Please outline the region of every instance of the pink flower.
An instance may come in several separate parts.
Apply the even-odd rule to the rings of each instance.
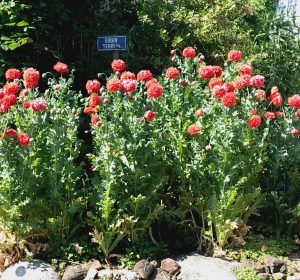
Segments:
[[[163,89],[161,85],[157,83],[155,83],[151,85],[150,86],[147,90],[147,94],[149,98],[157,98],[161,97],[163,93]]]
[[[170,79],[175,79],[179,77],[180,73],[180,72],[177,68],[173,67],[169,67],[166,71],[166,76]]]
[[[43,111],[41,110],[46,110],[47,104],[46,105],[46,100],[43,98],[39,98],[37,99],[32,101],[31,104],[31,108],[32,108],[34,112]]]
[[[99,91],[100,89],[100,82],[95,79],[93,80],[88,80],[86,84],[86,88],[88,93],[95,92]]]
[[[241,75],[248,74],[248,75],[252,75],[252,67],[246,64],[242,64],[244,65],[239,66],[238,70]]]
[[[298,94],[294,94],[294,95],[288,98],[288,103],[290,107],[295,107],[299,109],[300,107],[300,95]]]
[[[205,78],[210,78],[214,77],[215,71],[213,67],[211,66],[202,66],[198,69],[198,73],[200,77]]]
[[[231,107],[235,105],[236,103],[236,94],[233,92],[229,92],[225,94],[222,98],[222,100],[221,100],[223,105],[227,107]]]
[[[232,61],[236,62],[241,60],[242,56],[241,52],[237,50],[231,50],[228,54],[227,59],[228,57],[228,61]]]
[[[194,125],[190,125],[187,129],[187,133],[191,135],[193,135],[197,134],[201,132],[201,127],[199,125],[193,124]]]
[[[248,125],[251,128],[256,128],[260,126],[261,122],[261,117],[258,115],[253,115],[250,119]]]
[[[133,73],[129,71],[125,71],[121,74],[120,79],[121,81],[129,79],[136,80],[136,75]]]
[[[276,117],[275,114],[275,113],[267,111],[267,112],[264,113],[264,117],[270,119],[274,119]]]
[[[115,92],[121,88],[121,81],[117,78],[112,78],[107,81],[106,86],[108,92]]]
[[[140,81],[148,81],[152,79],[153,77],[152,78],[152,73],[148,70],[141,70],[137,75],[137,80]]]
[[[101,97],[96,93],[92,93],[90,96],[89,103],[89,107],[94,108],[97,106],[100,106],[101,104]]]
[[[67,65],[61,62],[57,62],[54,66],[53,69],[60,73],[68,72],[69,70]]]
[[[223,85],[222,86],[216,85],[212,90],[212,94],[214,98],[222,98],[228,91],[227,87]]]
[[[6,80],[10,80],[19,79],[21,77],[21,73],[20,70],[12,68],[10,69],[8,69],[5,73]]]
[[[263,86],[265,81],[265,77],[261,75],[257,75],[252,77],[251,77],[250,81],[250,85],[254,86],[255,87],[261,87]]]
[[[293,128],[291,132],[291,133],[293,136],[297,136],[299,133],[299,131],[297,129]]]
[[[195,116],[199,117],[203,115],[204,111],[204,110],[200,108],[195,111]]]
[[[123,60],[119,59],[117,61],[115,58],[111,64],[112,70],[115,72],[124,70],[126,66],[125,62]]]
[[[121,87],[124,93],[125,92],[131,92],[135,90],[136,88],[136,80],[128,79],[127,80],[123,80],[121,83]]]

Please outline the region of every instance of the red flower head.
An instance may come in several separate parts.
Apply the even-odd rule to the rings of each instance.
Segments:
[[[239,66],[238,70],[241,75],[248,74],[248,75],[252,75],[252,67],[246,64],[242,64],[244,65]]]
[[[299,119],[300,117],[300,111],[299,109],[296,113],[296,115]]]
[[[120,59],[117,60],[116,58],[111,64],[112,70],[115,72],[119,71],[123,71],[125,69],[126,65],[124,61]]]
[[[0,101],[0,111],[3,113],[7,113],[11,107],[12,106],[16,104],[17,103],[17,99],[15,95],[7,95],[2,99]]]
[[[210,78],[214,77],[215,71],[213,67],[214,66],[202,66],[198,69],[198,73],[200,77],[205,78]]]
[[[179,77],[180,73],[180,72],[177,68],[173,67],[169,67],[166,71],[166,74],[167,78],[171,79],[175,79]]]
[[[241,60],[242,56],[241,52],[237,50],[231,50],[228,54],[228,61],[232,61],[236,62]]]
[[[26,109],[30,108],[31,104],[30,101],[24,101],[22,104],[23,108],[27,108]]]
[[[91,123],[92,125],[96,125],[99,119],[98,120],[98,115],[92,115],[91,118]]]
[[[24,98],[22,97],[28,96],[28,90],[26,89],[22,89],[19,95],[19,98]]]
[[[97,106],[101,105],[101,98],[97,93],[93,93],[90,95],[89,106],[89,107],[94,108]]]
[[[278,114],[280,117],[284,117],[285,116],[284,112],[276,111],[275,112],[276,117]]]
[[[273,86],[271,89],[270,93],[272,94],[280,92],[279,91],[279,90],[277,86]]]
[[[236,94],[233,92],[229,92],[225,94],[222,98],[222,104],[227,107],[231,107],[235,105],[236,103]]]
[[[194,125],[190,125],[187,129],[187,133],[191,135],[193,135],[197,134],[201,132],[201,127],[199,125],[193,124]]]
[[[256,91],[255,95],[257,100],[264,99],[266,99],[266,92],[263,90],[260,89],[256,90]]]
[[[257,109],[256,108],[251,110],[250,109],[250,114],[254,115],[257,114]]]
[[[265,80],[264,76],[260,75],[256,75],[256,76],[251,77],[250,82],[251,85],[255,87],[262,87],[264,84]]]
[[[4,90],[1,88],[0,89],[0,99],[4,98],[5,94]]]
[[[136,75],[133,73],[129,71],[125,71],[121,74],[120,79],[121,81],[129,79],[136,80]]]
[[[195,116],[199,117],[203,115],[204,111],[204,110],[200,108],[195,111]]]
[[[293,128],[291,132],[291,133],[293,136],[297,136],[299,133],[299,131],[297,129]]]
[[[131,92],[135,90],[136,88],[136,80],[132,80],[130,79],[128,80],[123,80],[121,83],[121,87],[124,93],[125,92]]]
[[[137,80],[142,81],[148,81],[152,79],[153,77],[152,78],[152,73],[148,70],[141,70],[137,75]]]
[[[222,98],[228,91],[227,87],[223,85],[222,86],[216,85],[212,90],[212,94],[214,98]]]
[[[18,143],[23,146],[28,146],[30,142],[30,139],[28,134],[26,133],[22,133],[18,135],[17,138]]]
[[[264,113],[264,117],[270,119],[274,119],[275,117],[275,113],[267,111],[267,112]]]
[[[23,76],[24,84],[25,88],[36,88],[38,85],[38,81],[40,77],[40,75],[38,71],[36,69],[32,68],[28,68],[24,71]]]
[[[3,87],[5,94],[9,95],[16,94],[19,92],[19,88],[17,84],[15,82],[12,82],[5,84]]]
[[[67,65],[61,62],[57,62],[53,67],[53,69],[60,73],[68,72],[69,70]]]
[[[146,88],[148,88],[154,83],[158,83],[158,80],[156,78],[152,78],[152,79],[147,81],[145,84]]]
[[[149,88],[147,90],[147,94],[149,98],[158,98],[162,96],[163,92],[163,88],[160,84],[156,83],[152,84],[151,84]]]
[[[93,80],[88,80],[86,84],[86,88],[88,93],[94,92],[98,92],[99,91],[101,86],[100,82],[95,79]]]
[[[296,94],[288,98],[288,103],[290,107],[295,107],[299,109],[300,107],[300,95],[298,94]]]
[[[46,110],[47,104],[46,105],[46,100],[43,98],[37,98],[37,99],[32,101],[31,103],[31,107],[35,113],[36,112]]]
[[[118,91],[121,87],[121,81],[117,78],[111,78],[111,79],[107,81],[106,86],[108,92],[114,92]]]
[[[222,68],[219,66],[214,65],[213,67],[212,65],[214,72],[214,77],[221,77],[223,72]]]
[[[84,107],[83,113],[88,114],[96,114],[98,111],[94,108],[90,107],[86,107],[85,109]]]
[[[144,116],[147,121],[149,122],[153,120],[155,116],[155,112],[154,112],[150,110],[146,112]]]
[[[183,51],[183,57],[188,58],[194,58],[196,55],[196,50],[192,47],[186,47]]]
[[[209,88],[211,89],[215,88],[213,87],[217,85],[219,86],[222,86],[223,84],[223,83],[220,78],[211,78],[209,82]]]
[[[247,74],[246,74],[244,75],[243,75],[236,77],[234,81],[233,80],[233,84],[236,89],[240,89],[251,84],[250,83],[251,76]]]
[[[13,129],[9,129],[5,131],[4,136],[5,137],[12,137],[17,136],[17,131]]]
[[[261,123],[261,119],[260,115],[253,115],[250,119],[248,125],[251,128],[255,128],[259,127]]]
[[[274,104],[275,107],[276,105],[276,107],[281,105],[283,100],[283,99],[280,93],[278,92],[276,92],[272,94],[268,97],[268,100],[269,102]]]
[[[5,73],[6,80],[10,80],[19,79],[21,77],[21,73],[20,70],[12,68],[10,69],[8,69]]]
[[[235,88],[233,84],[228,82],[225,82],[223,85],[227,87],[229,93],[230,92],[234,92]]]

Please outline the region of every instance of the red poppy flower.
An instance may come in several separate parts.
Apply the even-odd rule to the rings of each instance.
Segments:
[[[250,119],[248,125],[251,128],[255,128],[259,127],[261,123],[261,119],[260,115],[253,115]]]
[[[236,103],[236,94],[233,92],[229,92],[227,93],[223,96],[221,100],[223,105],[227,107],[231,107],[235,105]]]
[[[257,100],[264,99],[266,99],[266,92],[263,90],[260,89],[256,90],[256,91],[255,95]]]
[[[223,72],[222,68],[219,66],[214,65],[213,67],[212,65],[214,72],[214,77],[221,77]]]
[[[205,78],[210,78],[214,77],[215,72],[213,67],[211,66],[202,66],[198,69],[198,73],[200,77]]]
[[[17,84],[15,82],[12,82],[5,84],[3,87],[5,94],[9,95],[16,94],[19,92],[19,88]]]
[[[261,87],[263,86],[265,81],[265,77],[261,75],[257,75],[252,77],[251,77],[250,81],[250,85],[254,86],[255,87]]]
[[[112,70],[115,72],[119,71],[123,71],[125,69],[126,65],[124,61],[120,59],[114,59],[112,63],[111,64]]]
[[[125,71],[121,74],[120,79],[121,81],[129,79],[136,80],[136,75],[133,73],[129,71]]]
[[[284,117],[285,116],[284,112],[276,111],[275,112],[276,117],[278,114],[280,117]]]
[[[85,109],[84,107],[83,113],[88,114],[96,114],[98,111],[94,108],[90,107],[86,107]]]
[[[212,94],[214,98],[222,98],[228,91],[227,87],[223,85],[222,86],[216,85],[212,90]]]
[[[264,113],[264,117],[270,119],[274,119],[275,117],[275,113],[267,111],[267,112]]]
[[[141,70],[137,75],[137,80],[142,81],[148,81],[152,79],[153,77],[152,78],[152,73],[148,70]]]
[[[38,71],[36,69],[32,68],[28,68],[24,71],[23,76],[24,84],[25,88],[36,88],[38,85],[38,81],[40,77],[40,75]]]
[[[291,133],[293,136],[297,136],[299,133],[299,131],[297,129],[293,128],[291,132]]]
[[[195,111],[195,116],[199,117],[203,115],[204,111],[204,110],[200,108]]]
[[[276,105],[276,107],[281,105],[283,100],[283,99],[280,93],[278,92],[271,94],[268,98],[268,100],[271,104],[272,102],[275,107]]]
[[[196,55],[196,50],[192,47],[186,47],[183,51],[182,55],[184,56],[182,57],[189,58],[194,58]]]
[[[271,89],[270,93],[272,94],[280,92],[279,91],[279,90],[277,86],[273,86]]]
[[[212,89],[217,85],[222,86],[223,84],[222,80],[219,78],[211,78],[209,82],[209,88]]]
[[[157,98],[161,97],[163,93],[163,89],[161,85],[157,83],[155,83],[151,85],[150,86],[147,90],[147,94],[149,98]]]
[[[60,73],[68,72],[69,70],[67,65],[61,62],[57,62],[53,67],[53,69]]]
[[[90,96],[89,103],[89,107],[94,108],[97,106],[101,105],[101,97],[96,93],[92,93]]]
[[[106,86],[108,92],[114,92],[118,91],[121,87],[121,81],[117,78],[111,78],[111,79],[107,81]]]
[[[155,112],[154,112],[150,110],[146,112],[144,116],[147,121],[149,122],[153,120],[155,116]]]
[[[145,85],[147,89],[148,88],[149,88],[151,84],[156,83],[158,83],[158,80],[156,78],[152,78],[151,80],[146,81]]]
[[[180,73],[180,72],[177,68],[173,67],[169,67],[166,71],[166,77],[168,77],[170,79],[175,79],[179,77]]]
[[[237,50],[231,50],[228,54],[227,58],[228,58],[229,61],[233,61],[236,62],[241,60],[242,56],[241,52]]]
[[[8,69],[5,73],[6,80],[10,80],[19,79],[21,77],[21,73],[20,70],[12,68],[10,69]]]
[[[130,80],[123,80],[121,83],[121,87],[124,93],[125,92],[131,92],[135,90],[136,88],[136,80],[128,79]]]
[[[193,135],[197,134],[201,132],[201,127],[199,125],[193,124],[194,125],[190,125],[187,129],[187,133],[191,135]]]
[[[37,99],[32,101],[31,103],[31,107],[35,113],[36,112],[46,110],[47,104],[45,99],[43,98],[37,98]]]
[[[11,106],[16,105],[17,101],[17,99],[16,95],[5,95],[3,99],[1,100],[7,102],[9,102],[7,103]]]
[[[92,125],[96,125],[98,121],[98,115],[92,115],[91,118],[91,123]]]
[[[27,108],[25,109],[30,108],[31,104],[30,101],[24,101],[22,104],[23,108]]]
[[[17,131],[13,129],[9,129],[5,131],[4,136],[5,137],[10,137],[13,136],[11,137],[17,136]]]
[[[86,88],[88,93],[94,92],[98,92],[100,89],[101,85],[99,81],[95,79],[93,80],[88,80],[86,84]]]
[[[22,133],[18,135],[17,138],[18,143],[23,146],[28,146],[30,142],[30,138],[28,134],[26,133]]]
[[[288,98],[288,103],[290,107],[295,107],[299,109],[300,107],[300,95],[298,94],[294,94],[294,95]]]
[[[228,92],[232,92],[236,89],[235,88],[233,84],[229,82],[225,82],[223,85],[227,87],[228,91]]]
[[[234,81],[233,80],[233,84],[236,89],[240,89],[251,84],[250,83],[251,76],[247,74],[246,74],[244,75],[243,75],[236,77]]]
[[[296,113],[296,115],[299,119],[300,117],[300,111],[299,109]]]
[[[254,115],[257,114],[257,109],[256,108],[251,110],[250,109],[250,114]]]
[[[241,75],[248,74],[248,75],[252,75],[252,67],[246,64],[242,64],[244,65],[239,66],[238,70]]]

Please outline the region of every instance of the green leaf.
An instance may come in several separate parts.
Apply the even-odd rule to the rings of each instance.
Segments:
[[[22,21],[20,22],[19,23],[18,21],[17,26],[27,26],[30,24],[28,22]]]

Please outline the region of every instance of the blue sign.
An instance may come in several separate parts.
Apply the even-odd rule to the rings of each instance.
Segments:
[[[127,37],[125,36],[119,36],[111,35],[113,36],[98,37],[97,41],[97,45],[98,51],[125,51],[127,48]]]

